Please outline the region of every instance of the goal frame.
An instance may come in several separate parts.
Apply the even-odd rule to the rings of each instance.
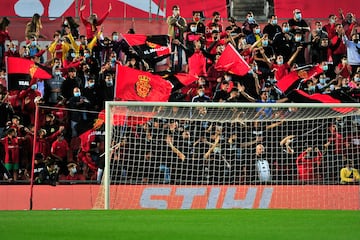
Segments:
[[[111,148],[111,133],[112,129],[111,118],[111,108],[114,107],[181,107],[191,108],[193,107],[230,108],[325,108],[323,109],[332,108],[357,108],[360,116],[360,103],[203,103],[181,102],[138,102],[130,101],[132,102],[122,101],[107,101],[105,104],[105,164],[103,180],[104,190],[104,209],[110,209],[110,170]],[[264,120],[269,122],[270,120]]]

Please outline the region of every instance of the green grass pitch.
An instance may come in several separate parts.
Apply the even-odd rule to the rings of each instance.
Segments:
[[[0,211],[0,227],[2,240],[27,239],[45,240],[62,239],[78,240],[83,239],[124,239],[128,240],[135,239],[149,240],[154,239],[159,240],[163,239],[170,240],[184,239],[188,240],[197,239],[215,240],[230,239],[288,239],[292,240],[323,239],[348,239],[358,235],[360,224],[360,211],[331,211],[309,210],[254,210],[231,209],[227,210],[116,210],[106,211],[100,210],[78,211]]]

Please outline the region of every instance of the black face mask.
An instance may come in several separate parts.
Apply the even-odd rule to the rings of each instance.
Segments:
[[[353,41],[356,45],[359,41],[359,39],[354,39]]]

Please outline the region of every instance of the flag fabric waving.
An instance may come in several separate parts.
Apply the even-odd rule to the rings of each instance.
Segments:
[[[336,98],[330,94],[323,94],[319,93],[311,94],[311,95],[299,89],[294,89],[294,90],[290,92],[287,96],[291,101],[299,103],[342,103],[342,101],[341,100]],[[331,108],[335,111],[342,113],[348,113],[358,109],[350,108]]]
[[[126,43],[135,50],[139,57],[145,60],[159,61],[169,56],[171,52],[170,43],[170,39],[168,35],[154,35],[132,34],[121,34]]]
[[[177,73],[175,74],[167,72],[160,72],[159,74],[165,79],[171,83],[173,87],[172,91],[175,91],[182,88],[187,86],[191,84],[197,80],[198,78],[195,76],[190,74],[184,73]]]
[[[154,75],[150,73],[127,67],[118,65],[116,81],[115,92],[115,99],[120,99],[128,101],[167,101],[171,93],[173,87],[171,83],[160,76]]]
[[[237,51],[233,46],[232,44],[227,44],[223,52],[219,58],[215,66],[216,69],[220,71],[224,71],[229,72],[236,75],[242,76],[246,75],[249,71],[250,67],[240,54]]]
[[[13,57],[7,57],[6,62],[8,77],[7,86],[8,90],[20,90],[28,88],[37,79],[51,79],[52,77],[51,73],[49,73],[47,69],[39,64],[25,58]]]
[[[297,71],[293,71],[286,75],[277,82],[277,86],[284,94],[288,94],[289,93],[294,89],[298,88],[302,81],[305,81],[312,78],[312,77],[322,73],[323,72],[322,68],[318,65],[313,67],[309,70],[304,70],[304,69]]]

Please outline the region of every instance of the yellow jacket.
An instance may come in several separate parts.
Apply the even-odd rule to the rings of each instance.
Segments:
[[[358,170],[353,168],[350,169],[346,167],[343,167],[340,172],[340,176],[341,180],[340,183],[343,184],[354,182],[354,178],[356,182],[360,180],[360,176]]]

